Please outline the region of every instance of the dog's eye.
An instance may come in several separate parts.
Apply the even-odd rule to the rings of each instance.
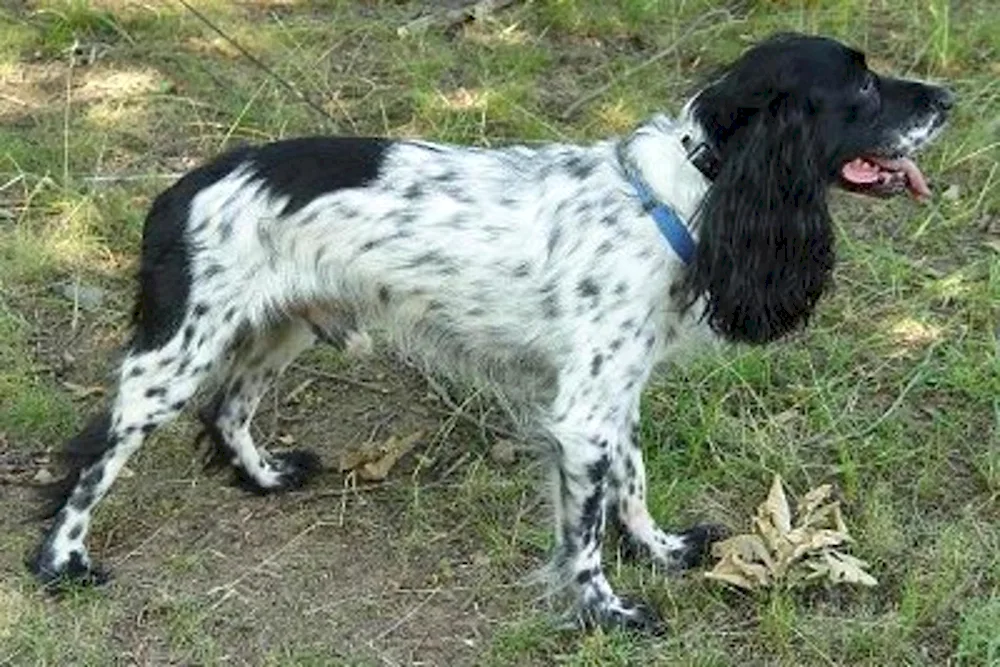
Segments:
[[[867,96],[872,94],[876,91],[876,86],[875,77],[871,75],[867,75],[860,89],[860,94]]]

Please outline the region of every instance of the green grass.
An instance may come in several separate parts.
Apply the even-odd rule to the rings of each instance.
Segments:
[[[393,535],[393,566],[373,566],[379,578],[393,581],[409,565],[423,585],[470,593],[489,619],[465,637],[462,661],[488,665],[1000,665],[1000,370],[996,329],[1000,316],[1000,116],[1000,15],[987,0],[896,2],[885,0],[757,0],[721,16],[652,67],[630,72],[683,35],[688,24],[722,5],[701,0],[533,0],[449,35],[435,29],[402,38],[395,30],[417,16],[418,6],[391,2],[253,3],[198,2],[197,8],[328,112],[322,117],[234,51],[179,4],[43,0],[0,10],[0,436],[10,453],[39,455],[73,431],[94,399],[76,400],[62,383],[102,384],[124,330],[143,212],[156,192],[193,164],[236,143],[323,132],[416,136],[483,146],[518,140],[584,140],[622,131],[653,111],[675,112],[703,76],[773,30],[829,33],[866,49],[871,62],[888,71],[949,81],[961,100],[950,128],[921,162],[939,192],[958,187],[928,206],[833,197],[839,245],[837,284],[806,333],[766,349],[732,349],[660,375],[644,398],[642,429],[653,513],[674,527],[709,518],[742,529],[776,472],[798,490],[830,481],[838,486],[857,552],[881,581],[876,589],[735,594],[692,575],[670,581],[646,567],[608,562],[620,590],[655,602],[671,628],[663,638],[563,633],[533,589],[514,585],[545,555],[551,537],[536,500],[537,471],[502,468],[483,457],[489,438],[470,438],[470,458],[441,483],[434,475],[456,458],[453,439],[436,444],[424,469],[376,498],[389,509],[366,532]],[[164,553],[132,557],[132,582],[106,593],[81,591],[56,602],[39,596],[19,565],[36,534],[22,523],[3,524],[10,536],[0,549],[0,664],[106,664],[127,650],[138,663],[380,664],[421,659],[419,633],[408,623],[371,644],[297,605],[317,589],[343,594],[337,579],[298,579],[299,570],[286,571],[291,593],[221,606],[186,583],[197,578],[210,589],[235,575],[188,533],[214,534],[202,517],[261,512],[278,547],[313,519],[311,506],[254,504],[197,475],[183,425],[137,459],[137,480],[126,480],[99,512],[94,547],[122,558],[165,529]],[[102,286],[111,296],[99,310],[78,313],[50,287],[67,279]],[[418,617],[444,634],[454,630],[434,598]],[[321,420],[312,437],[325,439],[325,403],[315,403],[291,431]],[[566,119],[563,113],[575,100],[608,83],[610,88]],[[79,357],[67,375],[56,367],[64,350]],[[324,354],[315,360],[334,373],[350,372]],[[321,543],[326,551],[344,548],[334,530]],[[281,562],[298,564],[294,549]]]

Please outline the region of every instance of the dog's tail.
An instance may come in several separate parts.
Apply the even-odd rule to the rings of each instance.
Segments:
[[[106,409],[93,417],[81,431],[67,442],[60,458],[67,472],[58,482],[42,487],[43,506],[37,513],[37,519],[49,519],[56,515],[63,507],[77,485],[84,470],[101,460],[105,453],[112,448],[114,444],[111,439],[111,413]]]

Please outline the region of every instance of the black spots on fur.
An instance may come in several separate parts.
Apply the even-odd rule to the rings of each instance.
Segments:
[[[411,201],[418,199],[424,196],[424,188],[418,183],[412,183],[407,186],[403,193],[404,198]]]
[[[603,508],[603,490],[600,486],[591,494],[586,497],[583,503],[581,514],[581,528],[585,531],[592,530],[596,533],[600,525]],[[592,469],[588,469],[588,475],[594,471]]]
[[[69,540],[76,540],[82,535],[84,526],[82,522],[74,525],[70,530],[67,535]]]
[[[219,274],[223,272],[223,267],[221,265],[213,263],[206,267],[202,274],[203,279],[210,279]]]
[[[577,286],[577,291],[580,296],[585,298],[596,297],[600,294],[600,289],[597,283],[592,278],[588,277],[580,281]]]
[[[562,227],[557,224],[550,230],[547,242],[547,251],[549,256],[551,256],[560,242],[562,234]]]
[[[200,302],[196,304],[192,311],[192,316],[197,319],[204,317],[209,311],[209,307],[205,302]]]
[[[637,470],[631,456],[627,456],[625,459],[626,478],[630,480],[634,480],[637,474]],[[634,443],[638,443],[638,440],[635,440]]]
[[[165,387],[150,387],[145,391],[145,395],[147,398],[162,397],[166,395],[167,391]]]
[[[319,219],[319,214],[314,211],[307,214],[303,215],[298,219],[297,224],[300,228],[309,226],[317,220]],[[355,217],[353,216],[348,216],[345,211],[341,211],[341,214],[345,217]]]
[[[618,226],[618,220],[616,216],[612,214],[608,214],[601,217],[600,222],[603,226],[611,228]]]
[[[614,245],[610,240],[605,240],[600,243],[596,249],[596,253],[598,256],[602,256],[606,255],[613,249]]]
[[[356,137],[304,137],[276,142],[254,149],[249,156],[254,175],[263,182],[264,186],[273,197],[287,199],[280,214],[287,216],[298,211],[321,195],[340,190],[363,187],[378,177],[384,157],[392,142],[384,139]]]
[[[234,452],[228,445],[222,432],[217,423],[227,395],[238,393],[238,388],[234,393],[233,388],[242,381],[238,379],[228,390],[218,390],[207,405],[198,410],[197,416],[202,425],[202,429],[196,436],[194,441],[196,448],[203,440],[208,439],[210,445],[203,458],[204,468],[209,469],[220,467],[228,462],[232,457]]]
[[[189,324],[184,327],[182,337],[182,348],[187,349],[190,345],[194,337],[195,329],[193,324]]]
[[[83,512],[88,510],[93,505],[95,497],[93,490],[82,490],[82,489],[73,493],[69,501],[68,505],[79,512]]]
[[[646,339],[645,344],[647,350],[651,349],[654,347],[656,339],[655,334],[649,334]]]
[[[114,444],[114,440],[110,433],[111,427],[111,417],[109,412],[102,412],[91,419],[85,428],[67,443],[62,456],[67,472],[62,480],[45,488],[44,492],[48,500],[47,506],[42,510],[42,516],[47,518],[57,515],[77,486],[84,471],[97,464]]]
[[[381,285],[378,289],[377,294],[378,300],[382,305],[386,305],[390,302],[391,298],[391,291],[389,287],[385,285]]]
[[[583,180],[587,178],[593,173],[596,168],[596,163],[592,160],[588,160],[578,156],[573,156],[565,162],[565,167],[574,178],[576,180]]]
[[[142,425],[141,431],[143,435],[149,435],[156,427],[156,423],[147,423]]]
[[[407,268],[434,267],[440,274],[446,276],[458,274],[458,269],[453,259],[436,250],[432,250],[419,255],[406,264]]]
[[[86,491],[93,491],[100,483],[104,476],[104,468],[102,464],[97,464],[89,469],[81,478],[79,482],[79,488]]]
[[[224,323],[230,323],[234,318],[238,310],[234,307],[231,307],[224,312],[223,319]]]
[[[622,338],[614,338],[609,345],[610,350],[613,352],[617,352],[622,346],[624,342]]]
[[[542,313],[545,318],[552,320],[557,319],[560,315],[561,311],[558,296],[554,293],[548,293],[543,298],[541,302]]]
[[[362,253],[369,252],[397,239],[406,238],[410,236],[409,232],[398,231],[394,233],[383,237],[368,240],[360,246],[359,251]]]
[[[227,243],[232,236],[233,229],[235,222],[233,214],[224,218],[220,224],[218,229],[219,239],[219,243]]]
[[[621,281],[616,284],[614,290],[614,294],[617,296],[622,297],[628,292],[628,287],[627,283]]]
[[[610,460],[608,456],[604,455],[587,467],[587,478],[592,484],[599,485],[605,481],[610,465]]]
[[[585,568],[578,572],[575,577],[576,584],[580,586],[585,586],[591,582],[596,577],[600,570],[596,568]]]
[[[592,377],[597,377],[600,373],[604,360],[604,356],[599,353],[595,354],[591,361],[591,365],[590,372]]]
[[[140,366],[133,366],[130,370],[127,377],[138,377],[144,374],[144,369]]]
[[[515,266],[512,272],[513,277],[518,278],[522,278],[526,277],[530,275],[531,269],[531,265],[527,262],[522,262]]]

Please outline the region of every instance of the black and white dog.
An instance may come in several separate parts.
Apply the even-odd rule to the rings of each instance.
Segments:
[[[601,546],[607,520],[616,520],[629,539],[670,570],[692,565],[718,533],[709,525],[669,534],[647,512],[644,463],[636,438],[641,391],[654,366],[698,339],[767,343],[805,324],[828,283],[834,260],[834,239],[826,193],[834,183],[875,196],[905,192],[924,199],[931,191],[910,155],[936,136],[954,100],[949,91],[926,83],[879,76],[866,67],[864,55],[827,38],[782,34],[753,47],[688,102],[677,120],[656,116],[629,136],[588,146],[552,145],[488,150],[405,140],[305,137],[232,152],[186,175],[154,201],[145,224],[134,335],[126,350],[113,403],[67,445],[70,473],[56,492],[55,518],[30,566],[43,582],[103,579],[84,546],[92,512],[130,457],[158,426],[178,415],[202,386],[213,384],[216,396],[202,412],[207,432],[247,484],[261,493],[297,487],[316,466],[317,458],[307,452],[266,453],[251,440],[250,422],[265,389],[296,356],[319,340],[346,346],[370,329],[430,369],[483,383],[519,405],[532,434],[551,451],[558,583],[574,592],[577,614],[585,625],[648,627],[656,618],[644,605],[626,603],[613,592],[601,567]]]

